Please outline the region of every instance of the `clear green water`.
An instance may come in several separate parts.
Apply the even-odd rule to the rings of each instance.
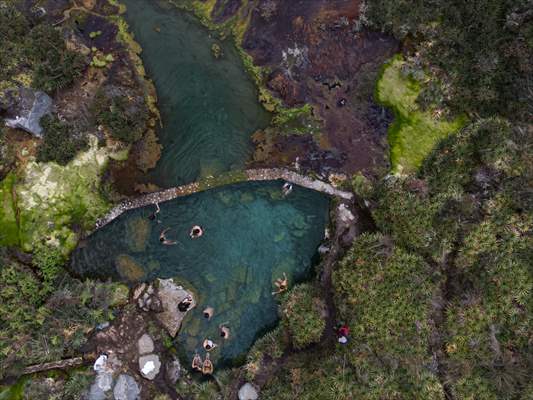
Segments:
[[[204,338],[209,337],[221,345],[213,354],[213,360],[228,361],[246,352],[258,335],[275,324],[277,320],[277,304],[271,294],[273,281],[285,272],[289,277],[291,285],[308,277],[311,272],[312,260],[322,239],[328,216],[329,198],[319,193],[298,187],[286,198],[281,195],[282,181],[252,182],[207,191],[161,204],[160,224],[146,218],[154,210],[152,206],[129,211],[85,240],[73,254],[72,267],[81,275],[125,279],[116,269],[117,260],[132,260],[144,269],[144,279],[176,277],[186,285],[192,285],[199,298],[199,305],[187,316],[177,340],[180,348],[189,359],[196,349],[200,350]],[[165,227],[172,227],[167,236],[180,242],[175,246],[164,246],[159,241],[159,234]],[[218,333],[218,324],[226,322],[232,331],[232,339],[222,342]],[[188,237],[190,227],[200,224],[206,232],[200,239],[193,240]],[[210,322],[203,318],[201,312],[208,305],[215,308],[215,315]]]
[[[159,133],[160,141],[164,148],[162,156],[151,176],[153,181],[163,187],[175,186],[229,170],[243,168],[252,150],[250,137],[254,131],[268,125],[270,116],[257,101],[257,91],[251,79],[245,71],[237,51],[229,38],[223,42],[217,39],[192,16],[169,5],[163,7],[164,2],[141,0],[123,0],[127,7],[126,18],[135,37],[143,49],[141,56],[149,76],[153,79],[158,93],[159,107],[164,125]],[[225,56],[217,60],[213,55],[211,48],[213,43],[219,44]]]

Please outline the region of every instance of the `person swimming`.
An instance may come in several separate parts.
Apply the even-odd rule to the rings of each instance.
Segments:
[[[156,209],[157,210],[150,214],[148,218],[151,220],[155,220],[157,216],[160,212],[160,208],[158,203],[156,201],[155,203]],[[159,220],[158,222],[160,222]]]
[[[192,361],[192,368],[193,370],[202,371],[203,361],[199,354],[196,352],[194,357]]]
[[[277,291],[271,293],[273,295],[279,294],[285,292],[288,288],[288,279],[285,272],[283,274],[283,279],[279,278],[274,282],[274,284],[277,288]]]
[[[213,316],[214,310],[212,307],[207,307],[203,310],[203,314],[204,318],[208,319],[209,320]]]
[[[190,236],[193,240],[194,239],[201,237],[203,234],[203,229],[198,225],[196,225],[192,227],[190,231]]]
[[[203,363],[202,368],[202,373],[205,375],[210,375],[213,373],[214,369],[212,362],[210,360],[210,356],[208,352],[206,355],[206,358]]]
[[[193,300],[192,296],[188,295],[178,304],[178,310],[183,313],[188,311],[192,304]]]
[[[177,241],[175,241],[167,239],[166,234],[167,232],[171,230],[170,226],[169,228],[164,229],[160,234],[159,241],[164,245],[173,245],[177,244]]]
[[[224,340],[228,340],[230,337],[230,329],[224,324],[220,324],[219,327],[220,331],[220,335]]]
[[[288,182],[287,182],[283,185],[282,190],[282,192],[284,196],[286,196],[292,192],[293,188],[292,184],[291,184]]]
[[[205,350],[209,352],[210,351],[217,347],[217,344],[213,342],[213,341],[209,339],[205,339],[203,343],[203,346]]]

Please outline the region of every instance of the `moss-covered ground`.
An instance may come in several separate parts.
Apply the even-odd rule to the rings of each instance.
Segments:
[[[420,108],[416,101],[421,89],[421,84],[409,76],[404,74],[402,70],[405,60],[398,54],[384,66],[376,87],[376,98],[381,104],[391,108],[394,113],[395,119],[388,132],[388,139],[390,147],[390,157],[393,173],[407,173],[416,170],[421,164],[424,159],[433,149],[440,140],[457,131],[465,124],[465,118],[456,118],[450,121],[443,118],[439,118],[429,110],[425,111]]]
[[[17,245],[19,242],[19,233],[16,215],[15,199],[13,193],[13,189],[16,179],[14,174],[10,174],[0,182],[0,224],[1,228],[0,233],[0,246],[6,246]]]
[[[44,241],[51,245],[60,246],[66,253],[73,249],[78,239],[77,231],[89,228],[96,218],[108,210],[109,205],[100,194],[100,177],[111,154],[107,148],[98,148],[96,139],[92,139],[90,148],[86,151],[81,153],[73,160],[64,167],[52,162],[46,163],[29,162],[25,167],[14,186],[19,216],[18,226],[12,224],[11,240],[18,235],[20,239],[20,243],[25,250],[31,250],[36,244]],[[3,181],[3,187],[9,187],[9,182]]]

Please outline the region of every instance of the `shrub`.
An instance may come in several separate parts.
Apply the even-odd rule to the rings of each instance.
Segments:
[[[325,327],[325,315],[326,311],[324,301],[320,298],[311,285],[307,284],[301,284],[293,288],[284,298],[280,307],[282,320],[283,324],[290,333],[293,345],[297,348],[303,348],[313,343],[317,343],[321,337]]]
[[[131,100],[126,95],[111,95],[102,90],[98,92],[93,105],[93,111],[97,123],[102,125],[108,129],[112,137],[118,140],[130,143],[135,142],[141,138],[146,128],[148,117],[148,110],[142,97]]]
[[[85,137],[75,137],[71,131],[71,127],[54,116],[45,116],[40,120],[44,131],[43,140],[39,147],[37,157],[37,161],[42,162],[47,162],[52,161],[56,162],[60,165],[65,165],[75,157],[78,152],[87,148],[87,141]]]
[[[47,24],[40,24],[33,28],[26,38],[25,52],[32,65],[34,72],[34,78],[32,86],[50,93],[62,88],[64,88],[71,84],[75,78],[79,77],[86,66],[86,61],[82,55],[73,51],[67,50],[60,31]]]

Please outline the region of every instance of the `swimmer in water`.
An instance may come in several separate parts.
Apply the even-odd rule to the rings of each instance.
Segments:
[[[194,357],[192,361],[192,368],[193,370],[202,371],[202,367],[203,363],[202,359],[198,353],[196,352]]]
[[[279,278],[274,282],[274,284],[277,288],[277,291],[271,293],[273,295],[279,294],[285,292],[288,288],[288,279],[284,271],[283,275],[283,279]]]
[[[208,320],[210,320],[213,315],[214,311],[215,310],[211,307],[208,307],[203,310],[203,316]]]
[[[293,188],[292,184],[291,184],[287,182],[283,185],[282,190],[282,192],[284,196],[286,196],[292,192]]]
[[[220,336],[225,340],[228,340],[230,337],[230,331],[228,327],[223,324],[219,325],[220,332]]]
[[[205,350],[209,352],[210,351],[217,347],[217,346],[213,341],[209,339],[205,339],[203,343],[203,346]]]
[[[158,203],[156,201],[155,205],[156,207],[156,211],[151,214],[150,214],[148,218],[153,221],[154,220],[155,220],[157,216],[160,212],[160,208]],[[157,222],[160,223],[159,219]]]
[[[202,369],[202,373],[205,375],[210,375],[213,373],[214,369],[212,362],[210,360],[210,356],[207,352],[206,357],[206,358],[203,363]]]
[[[177,241],[175,241],[167,239],[166,234],[172,228],[165,228],[160,234],[159,241],[164,245],[176,245],[177,243]]]
[[[201,237],[203,234],[203,229],[198,225],[196,225],[191,228],[190,235],[191,238],[194,239]]]

